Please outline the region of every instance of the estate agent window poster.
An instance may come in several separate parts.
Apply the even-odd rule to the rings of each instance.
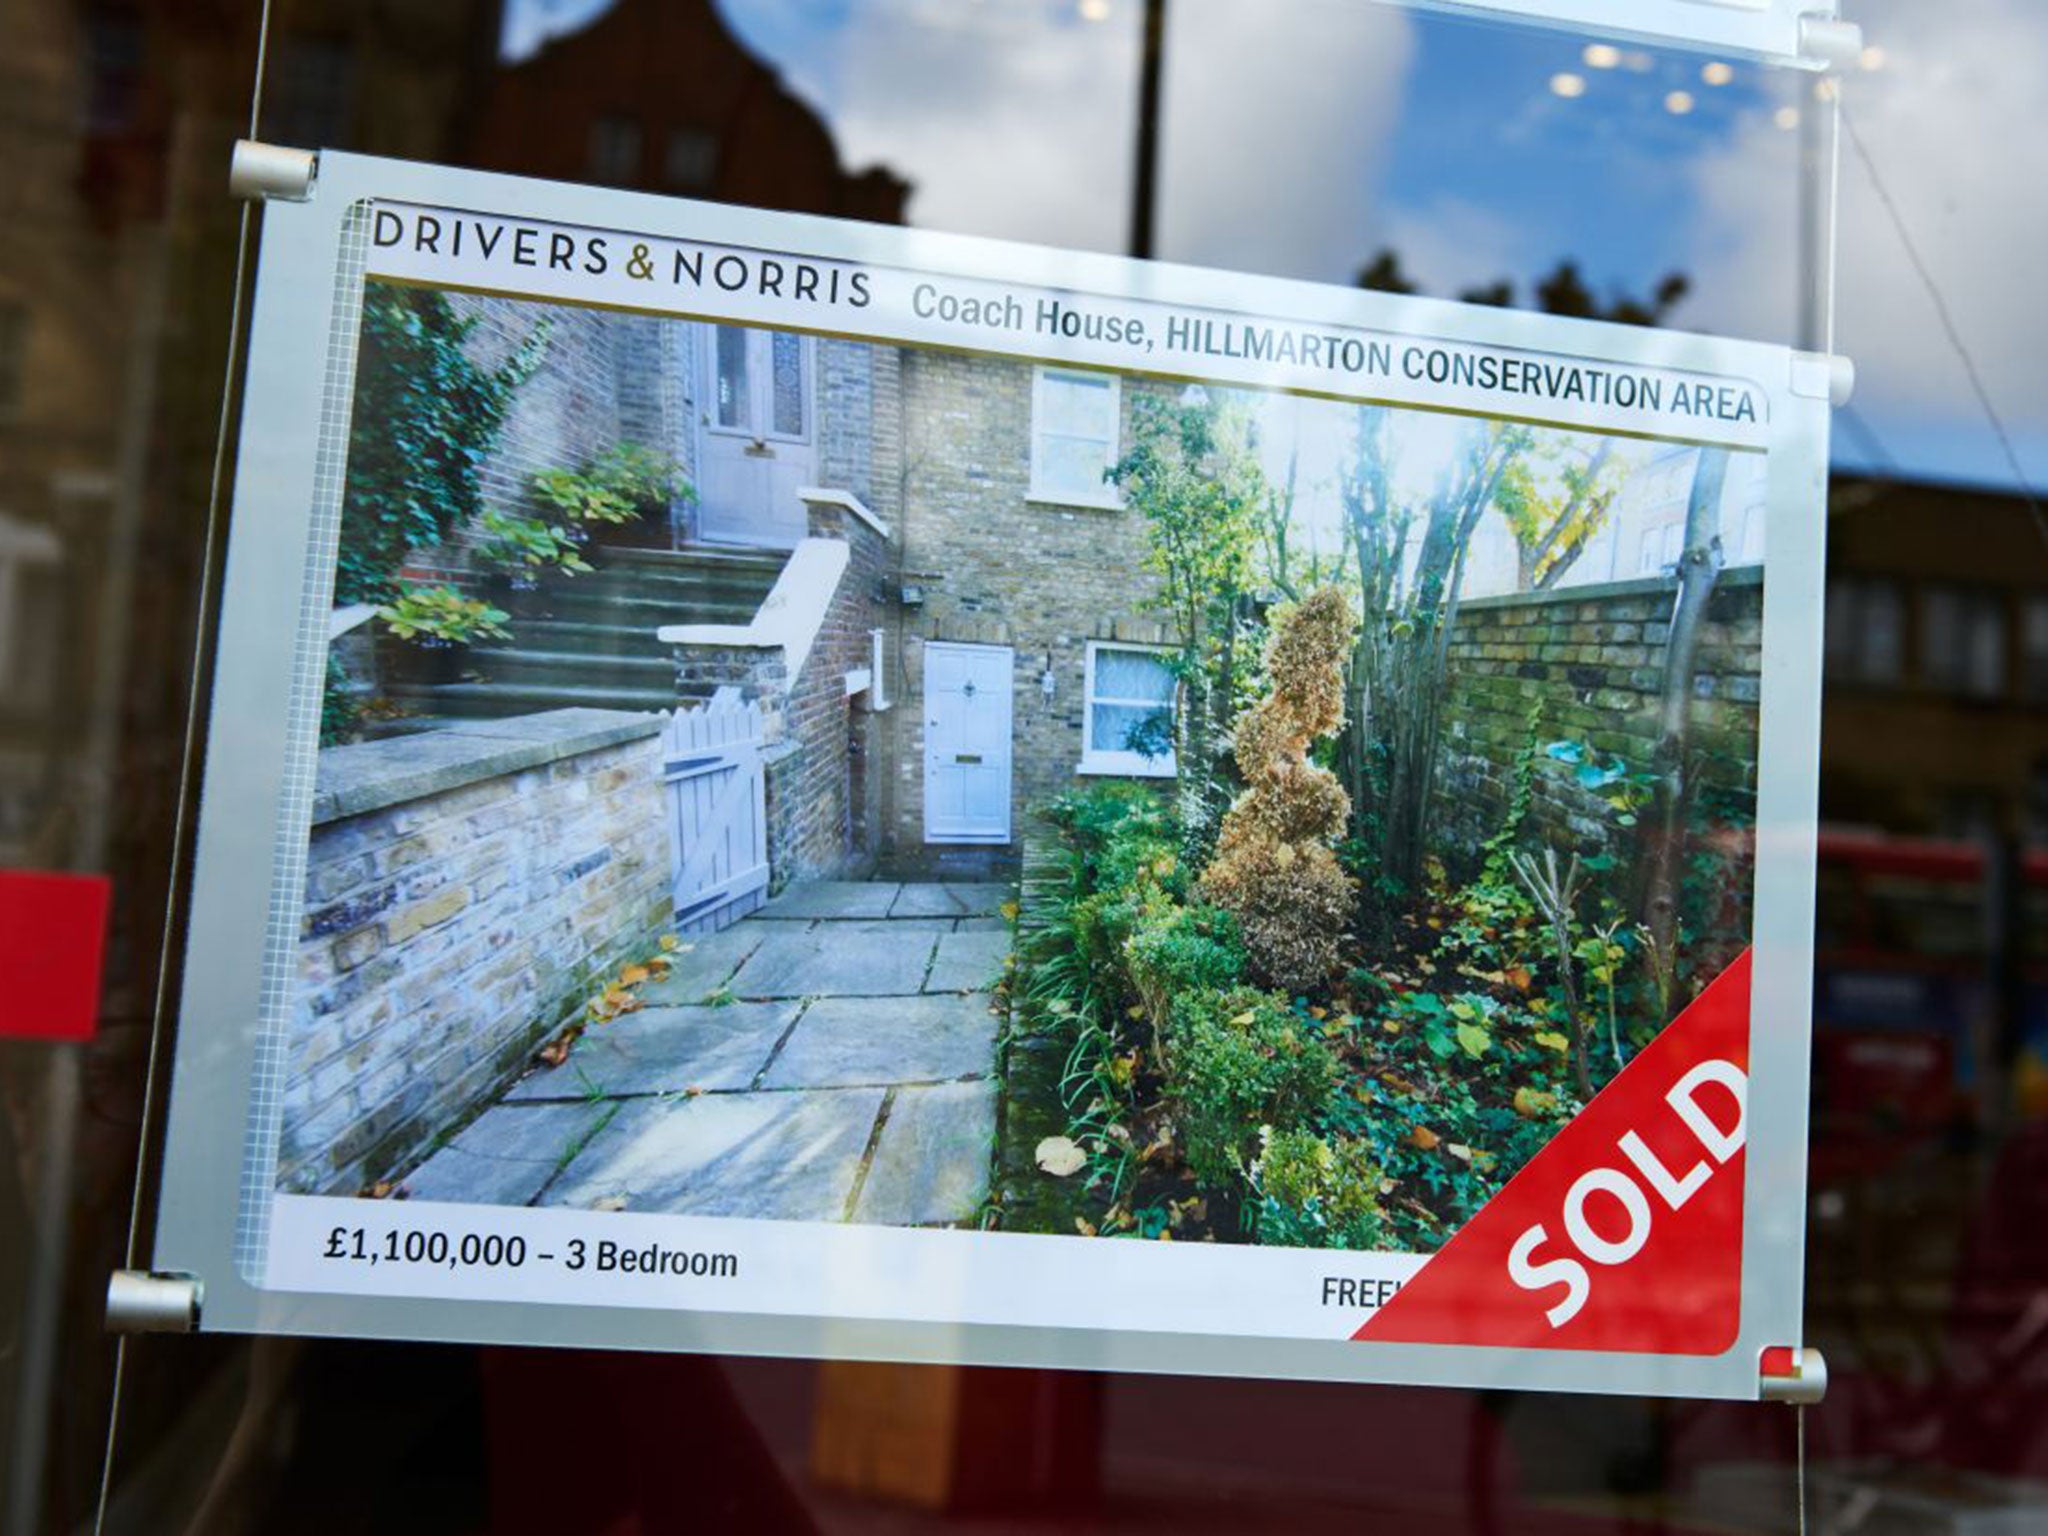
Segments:
[[[1798,1341],[1826,367],[1786,349],[325,154],[308,201],[267,205],[155,1264],[202,1280],[205,1327],[1756,1396],[1762,1354]]]

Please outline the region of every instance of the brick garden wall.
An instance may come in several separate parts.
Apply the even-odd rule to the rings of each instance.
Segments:
[[[1511,794],[1515,759],[1530,739],[1533,708],[1538,744],[1575,738],[1636,768],[1648,767],[1654,749],[1675,583],[1667,576],[1556,591],[1472,600],[1462,604],[1451,639],[1435,841],[1455,857],[1468,858],[1499,827]],[[1691,749],[1704,755],[1704,783],[1754,798],[1761,638],[1762,567],[1724,570],[1704,618],[1692,687]],[[1606,840],[1613,826],[1613,812],[1558,764],[1541,761],[1532,783],[1532,819],[1560,843]]]
[[[661,790],[658,717],[579,708],[323,751],[316,790],[298,958],[298,992],[288,1049],[278,1185],[295,1192],[348,1193],[405,1167],[497,1094],[588,995],[595,980],[648,949],[668,918],[668,845]]]
[[[1155,581],[1142,567],[1147,532],[1137,512],[1064,506],[1028,500],[1033,370],[1028,363],[906,348],[899,355],[903,493],[899,516],[905,580],[920,583],[927,595],[922,610],[899,610],[898,707],[887,716],[878,762],[888,765],[882,805],[886,859],[893,874],[936,873],[990,856],[986,850],[949,850],[924,844],[922,646],[928,640],[1010,645],[1014,649],[1012,834],[1021,839],[1032,806],[1088,782],[1077,778],[1085,703],[1085,646],[1090,639],[1160,644],[1168,635],[1147,603]],[[1126,378],[1122,388],[1123,444],[1130,445],[1135,402],[1148,383]],[[1038,682],[1050,659],[1055,696],[1047,702]]]

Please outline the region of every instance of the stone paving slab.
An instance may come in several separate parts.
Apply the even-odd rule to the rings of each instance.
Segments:
[[[974,916],[960,919],[955,926],[955,931],[966,933],[991,932],[1007,934],[1010,930],[1010,924],[1007,919],[999,916]]]
[[[1011,889],[1007,884],[990,882],[949,882],[942,883],[904,884],[889,910],[890,917],[923,917],[944,916],[965,917],[998,915],[1002,904],[1011,899]]]
[[[626,1103],[547,1191],[546,1205],[809,1221],[841,1221],[884,1094],[879,1088],[830,1092],[710,1094],[688,1099],[649,1099]]]
[[[794,1001],[644,1009],[587,1029],[562,1067],[533,1071],[507,1094],[507,1103],[579,1098],[598,1093],[616,1097],[699,1090],[742,1090],[750,1087],[802,1005]]]
[[[808,1008],[769,1069],[763,1085],[771,1089],[942,1081],[990,1073],[993,1067],[996,1019],[984,994],[943,994],[882,999],[823,997]]]
[[[757,915],[769,920],[833,918],[874,919],[886,916],[900,889],[897,884],[888,882],[814,881],[793,884],[763,906]]]
[[[997,1115],[995,1082],[985,1080],[896,1090],[853,1215],[857,1222],[902,1225],[966,1222],[974,1218],[987,1194]]]
[[[861,923],[839,922],[791,931],[784,925],[762,925],[771,931],[729,985],[736,996],[750,998],[908,995],[919,991],[938,933],[894,922]]]
[[[668,977],[644,984],[639,993],[641,1000],[651,1007],[699,1003],[723,986],[774,929],[744,920],[725,930],[683,938],[679,948],[669,954],[671,965]]]
[[[1002,976],[1010,948],[1008,933],[957,932],[940,936],[924,989],[929,993],[946,992],[985,991],[991,989]]]
[[[604,1118],[605,1105],[584,1101],[571,1104],[523,1105],[502,1104],[485,1112],[402,1182],[411,1199],[497,1205],[529,1204],[574,1151]]]

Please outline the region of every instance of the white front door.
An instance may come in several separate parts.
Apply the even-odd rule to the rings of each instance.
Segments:
[[[1007,843],[1010,839],[1013,653],[1009,647],[932,642],[924,646],[925,760],[925,835],[927,843]]]
[[[701,332],[705,364],[705,395],[700,417],[703,434],[697,481],[699,535],[706,542],[791,548],[806,535],[807,515],[797,490],[816,483],[813,373],[815,348],[809,337],[742,326],[708,325]]]

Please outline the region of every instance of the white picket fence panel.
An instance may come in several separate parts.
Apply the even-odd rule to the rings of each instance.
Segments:
[[[677,709],[666,722],[662,736],[664,784],[671,837],[671,884],[677,932],[687,935],[719,931],[764,903],[769,880],[761,713],[757,704],[742,702],[737,689],[722,688],[703,707]]]

